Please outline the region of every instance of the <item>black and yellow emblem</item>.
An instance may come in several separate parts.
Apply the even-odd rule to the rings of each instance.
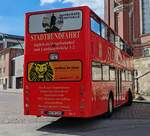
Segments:
[[[54,78],[54,73],[52,68],[49,64],[48,62],[36,62],[34,63],[30,63],[30,66],[28,66],[29,71],[28,72],[28,80],[34,82],[41,82],[52,81]]]

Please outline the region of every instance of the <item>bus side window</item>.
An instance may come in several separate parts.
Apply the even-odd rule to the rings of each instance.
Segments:
[[[122,74],[122,81],[125,81],[125,71],[123,69]]]
[[[125,72],[126,77],[125,75],[126,78],[126,81],[129,81],[129,74],[127,69]]]
[[[102,71],[103,75],[102,73],[103,77],[103,80],[108,81],[110,79],[109,76],[110,75],[109,72],[109,66],[107,65],[103,65],[102,67]]]
[[[115,69],[114,68],[110,68],[110,80],[113,81],[116,79],[115,73]]]
[[[124,41],[120,40],[120,49],[123,50],[123,42]]]
[[[92,62],[92,79],[93,81],[97,81],[102,80],[102,68],[101,63],[97,62]]]
[[[109,30],[109,41],[113,44],[115,44],[115,36],[114,32],[110,29]]]
[[[130,70],[129,73],[129,81],[132,81],[132,74]]]
[[[106,25],[105,24],[101,22],[101,34],[102,38],[103,38],[107,40],[108,40],[108,30]]]
[[[124,50],[127,54],[127,48],[128,46],[124,41],[123,46],[123,52]]]
[[[115,35],[115,46],[119,48],[120,49],[121,49],[120,46],[120,37],[117,35]]]
[[[100,35],[100,25],[96,20],[91,17],[90,19],[91,21],[91,30],[99,35]]]

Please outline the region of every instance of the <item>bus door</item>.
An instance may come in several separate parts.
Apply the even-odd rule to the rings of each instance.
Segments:
[[[122,93],[122,89],[120,88],[122,88],[121,83],[122,83],[121,78],[121,70],[120,69],[116,69],[116,106],[120,106],[121,104],[122,95],[121,97]]]

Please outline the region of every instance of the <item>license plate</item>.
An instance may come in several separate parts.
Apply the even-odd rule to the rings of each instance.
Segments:
[[[46,112],[47,115],[52,116],[62,116],[63,114],[63,112],[59,111],[50,111]]]

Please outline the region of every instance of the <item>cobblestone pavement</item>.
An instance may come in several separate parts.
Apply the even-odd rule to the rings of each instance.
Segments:
[[[139,136],[143,135],[145,136],[149,136],[150,134],[149,127],[150,129],[150,104],[140,103],[133,103],[133,105],[129,107],[125,106],[116,110],[111,118],[99,117],[94,118],[90,119],[63,119],[47,117],[42,117],[38,118],[31,116],[24,116],[23,113],[23,102],[22,98],[23,98],[22,94],[8,93],[0,93],[0,136],[19,136],[17,135],[24,136],[50,136],[48,135],[55,136],[71,136],[75,135],[80,136],[135,136],[133,135]]]
[[[33,116],[24,116],[23,113],[23,96],[20,92],[19,94],[13,93],[0,93],[0,106],[1,104],[0,109],[0,124],[4,124],[17,123],[33,123],[48,122],[57,120],[58,118],[42,117],[38,118]]]
[[[133,119],[131,120],[138,119],[150,119],[150,104],[144,103],[133,103],[133,105],[128,107],[129,106],[126,106],[119,108],[116,110],[111,118],[112,119],[120,119],[118,120],[125,119],[123,120],[128,119]]]

